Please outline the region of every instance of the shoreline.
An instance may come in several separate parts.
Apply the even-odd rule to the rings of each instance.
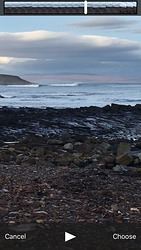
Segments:
[[[136,140],[140,138],[141,132],[141,119],[140,114],[141,108],[141,104],[136,104],[135,106],[125,105],[112,104],[104,107],[98,107],[94,106],[77,108],[67,108],[59,109],[48,107],[44,109],[38,108],[18,107],[20,108],[9,107],[3,106],[0,110],[1,121],[0,126],[2,134],[13,137],[15,136],[19,138],[29,133],[39,134],[42,136],[59,136],[65,133],[73,135],[91,136],[95,136],[96,138],[108,140],[119,139]]]
[[[128,223],[132,222],[141,223],[141,209],[140,205],[141,191],[140,179],[141,175],[141,119],[140,115],[141,105],[137,105],[134,107],[114,104],[103,108],[94,107],[70,109],[57,109],[49,108],[45,109],[27,108],[11,108],[3,107],[0,111],[0,127],[1,131],[0,138],[0,192],[1,196],[0,211],[0,223],[13,224],[34,222],[38,224],[55,223],[61,222],[74,223],[80,222],[89,223],[100,223],[113,222]]]

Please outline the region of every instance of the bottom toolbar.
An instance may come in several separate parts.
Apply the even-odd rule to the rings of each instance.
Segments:
[[[34,250],[38,249],[43,250],[79,250],[77,249],[86,250],[107,250],[112,249],[117,250],[122,249],[127,250],[134,249],[140,249],[141,241],[140,224],[112,224],[108,223],[104,224],[68,224],[44,224],[28,223],[30,224],[6,225],[0,225],[0,250],[10,250],[21,249],[28,250],[30,249]]]

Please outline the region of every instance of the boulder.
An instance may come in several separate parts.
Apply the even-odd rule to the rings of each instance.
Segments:
[[[137,156],[139,159],[141,163],[141,153],[138,153]]]
[[[116,157],[116,163],[120,165],[125,165],[125,166],[129,165],[133,162],[133,158],[130,154],[126,153],[121,155],[120,155]]]
[[[45,153],[45,152],[44,148],[40,147],[36,149],[36,156],[41,157],[43,157]]]
[[[110,147],[111,145],[110,144],[106,142],[102,142],[100,145],[101,150],[103,151],[107,151]]]
[[[62,147],[66,150],[72,150],[73,148],[73,144],[72,143],[68,143],[66,144]]]
[[[132,145],[130,143],[126,142],[120,142],[120,143],[117,149],[117,155],[122,155],[120,154],[128,153],[131,149]]]
[[[62,157],[58,157],[56,160],[56,163],[61,166],[67,166],[74,161],[74,157],[72,156],[60,156]]]
[[[128,171],[123,167],[125,166],[119,165],[115,165],[117,166],[113,167],[113,170],[117,172],[121,172]]]

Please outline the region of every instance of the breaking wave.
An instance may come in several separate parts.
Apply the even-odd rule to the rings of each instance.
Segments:
[[[5,98],[15,98],[15,96],[8,95],[2,94],[2,97]]]
[[[29,84],[27,85],[7,85],[7,87],[23,87],[21,88],[26,87],[39,87],[41,85],[37,84]]]
[[[71,87],[78,86],[84,84],[81,82],[76,82],[72,83],[57,83],[51,84],[47,84],[48,86],[57,87]]]

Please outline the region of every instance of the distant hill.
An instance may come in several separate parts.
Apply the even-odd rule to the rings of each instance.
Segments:
[[[32,84],[32,83],[21,78],[19,76],[13,75],[0,74],[0,85],[21,85]]]

